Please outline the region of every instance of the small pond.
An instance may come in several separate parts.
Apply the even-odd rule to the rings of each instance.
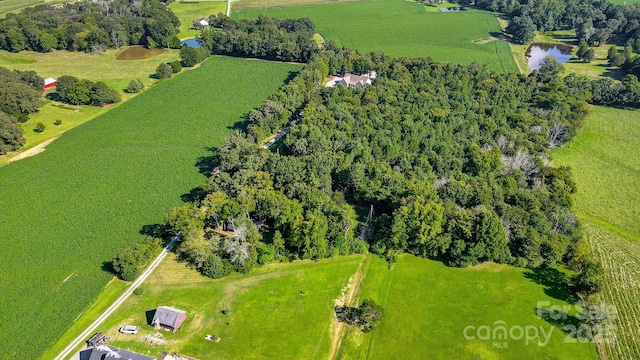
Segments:
[[[540,43],[532,43],[527,49],[525,55],[528,61],[529,67],[531,71],[539,69],[543,61],[547,56],[551,56],[557,59],[561,63],[567,62],[572,56],[572,47],[567,45],[560,44]]]
[[[140,60],[149,59],[153,57],[163,53],[166,49],[148,49],[142,46],[131,46],[121,52],[116,56],[116,60]]]
[[[199,48],[201,47],[201,44],[198,39],[194,38],[190,38],[192,39],[188,39],[181,41],[181,45],[192,46],[190,47]]]
[[[439,8],[438,10],[441,12],[456,12],[463,11],[467,10],[463,7],[447,7],[443,8]]]

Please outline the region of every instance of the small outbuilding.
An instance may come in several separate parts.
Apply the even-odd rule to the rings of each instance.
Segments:
[[[182,324],[186,318],[186,312],[182,310],[167,306],[161,306],[156,309],[151,325],[157,328],[164,328],[174,332],[179,329]]]
[[[44,78],[43,90],[46,90],[54,88],[56,85],[56,79],[52,78],[46,78],[45,80]]]

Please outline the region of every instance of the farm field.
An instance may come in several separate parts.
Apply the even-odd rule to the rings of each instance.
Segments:
[[[601,107],[594,107],[584,129],[566,146],[555,151],[553,155],[555,164],[571,166],[579,190],[574,196],[575,208],[584,226],[585,235],[605,268],[605,278],[602,296],[604,301],[617,307],[616,324],[618,331],[615,342],[603,344],[600,350],[606,359],[627,359],[640,357],[640,312],[636,302],[640,295],[640,223],[640,146],[638,136],[640,132],[640,112]]]
[[[63,3],[63,0],[0,0],[0,17],[4,17],[5,13],[16,12],[24,8],[46,3],[49,4]]]
[[[139,233],[144,225],[157,224],[171,207],[181,204],[180,196],[205,180],[195,165],[199,157],[208,155],[207,147],[220,146],[231,126],[243,120],[244,115],[280,86],[286,78],[299,69],[296,65],[218,57],[212,57],[197,69],[180,74],[174,79],[162,82],[140,95],[90,122],[69,131],[51,144],[44,153],[3,166],[0,170],[0,208],[4,209],[0,222],[0,238],[10,240],[12,244],[3,250],[3,271],[0,275],[0,289],[5,295],[0,300],[0,319],[5,327],[0,335],[4,350],[0,358],[37,358],[95,298],[112,276],[101,269],[104,262],[109,261],[113,255],[143,238]]]
[[[335,4],[340,2],[344,2],[367,1],[365,0],[235,0],[232,4],[232,11],[261,10],[265,9],[289,7],[293,7],[324,4]]]
[[[122,100],[126,101],[134,96],[123,91],[131,79],[140,79],[147,87],[154,84],[156,80],[150,78],[159,63],[178,60],[178,50],[169,50],[150,59],[129,61],[114,60],[116,56],[121,50],[112,49],[103,54],[90,54],[79,52],[55,51],[48,53],[25,52],[15,53],[0,50],[0,67],[16,70],[35,70],[42,78],[52,77],[57,78],[63,75],[69,75],[94,81],[103,81],[108,85],[121,93]],[[28,121],[22,125],[26,142],[25,146],[16,152],[0,157],[0,166],[19,154],[45,141],[53,138],[108,111],[111,107],[76,106],[66,105],[48,100],[38,113],[32,115]],[[41,122],[47,127],[43,133],[34,132],[37,123]],[[58,126],[52,124],[58,119],[62,120],[62,124]]]
[[[435,60],[466,64],[473,62],[484,64],[495,70],[505,72],[517,72],[518,68],[512,56],[508,43],[501,41],[491,41],[479,45],[473,41],[489,37],[502,30],[493,13],[473,10],[455,13],[427,12],[421,3],[398,0],[373,0],[364,2],[348,2],[336,4],[314,5],[289,8],[234,12],[232,16],[239,19],[253,17],[263,14],[273,17],[286,18],[294,18],[307,17],[314,21],[317,31],[327,40],[331,39],[344,46],[363,51],[383,50],[387,54],[395,57],[404,56],[410,57],[429,56]],[[345,14],[363,14],[358,16],[350,16],[348,21],[336,21]]]
[[[171,254],[143,286],[144,291],[142,295],[130,297],[120,310],[103,325],[114,345],[154,355],[162,351],[173,352],[204,359],[326,359],[329,353],[330,343],[329,325],[333,316],[333,300],[338,296],[364,257],[360,255],[327,259],[316,262],[307,260],[284,264],[270,264],[245,275],[236,274],[215,280],[204,277],[184,263],[175,262],[175,255]],[[176,333],[162,332],[168,344],[152,346],[140,339],[147,334],[157,332],[147,322],[147,312],[161,305],[171,306],[187,311],[187,320]],[[138,335],[118,334],[118,328],[124,324],[133,324],[143,326]],[[217,343],[205,340],[206,334],[219,336],[222,340]],[[229,311],[227,316],[220,312],[224,309]]]
[[[547,301],[552,305],[563,305],[567,303],[548,294],[562,293],[551,284],[539,285],[533,279],[545,277],[536,275],[531,270],[490,263],[463,269],[447,267],[440,262],[402,254],[392,269],[381,258],[372,258],[364,268],[364,278],[360,290],[360,300],[370,298],[385,308],[385,317],[379,328],[372,333],[366,334],[352,328],[344,333],[338,359],[422,359],[426,353],[432,359],[597,359],[596,347],[591,343],[564,343],[569,334],[536,316],[536,309],[539,301]],[[477,329],[482,326],[489,326],[492,330],[500,324],[503,320],[505,328],[534,326],[551,334],[547,345],[539,346],[536,340],[526,344],[525,338],[517,339],[518,331],[513,332],[514,336],[505,340],[480,340]],[[466,326],[475,326],[470,330],[465,333]]]
[[[222,0],[205,0],[203,1],[176,1],[172,2],[167,6],[171,9],[181,22],[180,29],[178,36],[181,40],[192,38],[199,34],[199,30],[192,29],[192,24],[194,20],[204,17],[208,18],[211,14],[226,13],[226,1]]]

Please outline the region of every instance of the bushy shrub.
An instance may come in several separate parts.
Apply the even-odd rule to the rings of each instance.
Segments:
[[[144,88],[144,86],[140,80],[134,79],[132,80],[131,80],[127,88],[127,92],[130,93],[137,93],[143,90]]]

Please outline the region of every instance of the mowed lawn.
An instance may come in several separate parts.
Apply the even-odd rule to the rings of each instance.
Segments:
[[[614,320],[617,327],[615,341],[603,344],[601,350],[607,359],[625,359],[640,358],[640,311],[637,302],[640,297],[640,197],[640,111],[635,111],[601,107],[594,107],[583,130],[568,144],[553,153],[554,164],[571,166],[579,190],[574,196],[575,208],[584,225],[585,235],[605,269],[605,279],[602,294],[602,300],[617,307],[617,315]]]
[[[212,57],[199,68],[160,83],[142,94],[90,122],[69,131],[51,144],[44,153],[3,166],[0,170],[0,238],[3,242],[2,261],[3,270],[0,274],[0,321],[3,325],[0,338],[3,349],[0,358],[35,358],[49,346],[95,298],[112,276],[101,268],[115,254],[145,238],[138,233],[144,226],[159,223],[170,208],[182,203],[180,196],[206,180],[195,165],[199,157],[210,154],[206,148],[221,145],[226,134],[235,123],[243,121],[245,115],[283,84],[284,80],[300,68],[296,65],[218,57]]]
[[[385,309],[385,317],[379,328],[372,333],[364,334],[360,330],[349,329],[343,339],[338,359],[598,359],[595,347],[592,343],[565,343],[568,334],[536,316],[538,301],[560,306],[567,304],[563,300],[551,297],[547,293],[554,293],[552,288],[546,291],[544,287],[531,279],[532,270],[488,263],[469,268],[461,269],[448,267],[440,262],[402,254],[391,271],[386,262],[379,258],[370,258],[366,266],[359,300],[371,298]],[[488,326],[491,334],[502,325],[512,334],[501,340],[497,337],[485,339],[486,329],[478,331],[481,326]],[[524,329],[528,326],[531,341],[527,342],[518,328]],[[543,339],[542,330],[551,335],[547,344]],[[535,334],[533,327],[538,329],[539,339],[533,339]]]
[[[363,51],[382,50],[389,55],[396,57],[405,56],[410,57],[431,56],[434,60],[466,64],[476,62],[487,65],[494,70],[505,72],[517,72],[518,68],[512,56],[508,43],[501,41],[493,41],[478,45],[474,41],[502,32],[501,28],[493,13],[473,10],[455,13],[427,12],[422,4],[403,0],[370,0],[372,1],[354,2],[239,12],[234,12],[232,16],[239,19],[256,17],[261,14],[282,18],[296,18],[307,17],[314,21],[317,31],[327,39],[331,39],[344,46]]]
[[[329,329],[333,315],[333,302],[363,259],[362,255],[332,258],[315,262],[306,260],[285,264],[271,264],[245,275],[235,274],[221,279],[213,280],[202,276],[184,263],[177,263],[172,254],[143,285],[143,295],[133,296],[101,328],[110,336],[114,345],[157,356],[163,351],[176,352],[201,359],[324,359],[328,358],[331,338]],[[160,331],[169,344],[152,346],[140,339],[146,334],[157,332],[147,322],[147,312],[161,305],[171,306],[187,311],[187,320],[176,333]],[[123,324],[135,324],[143,327],[137,335],[118,334],[118,328]],[[205,335],[216,335],[222,339],[217,343],[205,339]],[[224,309],[228,310],[227,316],[220,312]]]
[[[181,22],[178,37],[182,40],[195,37],[200,31],[192,28],[192,25],[195,20],[203,17],[207,18],[213,14],[226,13],[226,1],[222,0],[205,0],[203,1],[173,1],[167,6],[171,9]]]

